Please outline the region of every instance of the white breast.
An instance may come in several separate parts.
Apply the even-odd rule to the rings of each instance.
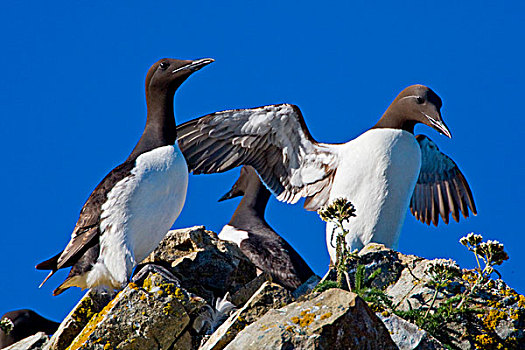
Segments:
[[[345,197],[354,204],[356,211],[356,217],[351,218],[344,227],[350,231],[345,240],[351,250],[360,249],[371,241],[384,244],[388,247],[396,248],[401,230],[412,193],[419,174],[421,163],[421,151],[413,134],[397,129],[371,129],[352,141],[337,148],[341,161],[335,176],[330,196],[330,201],[340,197]],[[331,259],[335,262],[335,249],[330,242],[332,235],[333,225],[327,225],[327,241]],[[335,237],[333,242],[335,246]]]
[[[110,275],[111,283],[116,289],[126,282],[134,266],[141,261],[154,250],[171,227],[181,211],[185,201],[188,179],[187,165],[181,152],[177,145],[170,145],[154,149],[139,156],[132,171],[132,175],[122,180],[109,192],[107,200],[102,207],[101,222],[100,226],[102,234],[100,240],[101,251],[96,265],[105,265],[96,267],[102,271],[106,269]]]
[[[241,242],[242,241],[249,238],[248,233],[247,231],[244,231],[236,228],[230,225],[225,225],[221,231],[218,236],[221,240],[229,241],[234,243],[238,246],[240,246]]]

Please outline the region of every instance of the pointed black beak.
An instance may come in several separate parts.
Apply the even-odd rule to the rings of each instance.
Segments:
[[[240,196],[244,195],[243,191],[237,189],[235,185],[233,188],[219,199],[218,202],[221,202],[230,199]]]
[[[183,70],[187,70],[191,72],[192,73],[199,70],[209,64],[215,61],[213,60],[215,59],[208,58],[205,58],[201,59],[195,60],[188,64],[172,71],[172,74],[176,73]]]
[[[439,119],[435,118],[434,118],[423,112],[422,112],[428,120],[433,128],[439,132],[440,133],[450,138],[452,138],[451,133],[447,126],[445,124],[441,119],[440,115],[438,115]]]
[[[231,195],[231,191],[229,192],[224,195],[219,199],[218,198],[218,202],[220,202],[233,198]]]

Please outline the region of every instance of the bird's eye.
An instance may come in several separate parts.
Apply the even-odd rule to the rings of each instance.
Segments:
[[[416,98],[418,104],[423,104],[424,102],[424,98],[419,96]]]
[[[169,62],[165,61],[164,61],[162,62],[161,62],[159,66],[160,66],[161,69],[165,69],[169,67]]]

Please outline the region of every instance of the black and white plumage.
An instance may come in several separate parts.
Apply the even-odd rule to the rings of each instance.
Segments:
[[[243,164],[253,166],[269,189],[282,201],[293,203],[305,196],[305,209],[316,210],[339,197],[346,197],[354,204],[357,216],[345,224],[350,233],[345,237],[350,250],[359,249],[370,242],[377,242],[395,248],[422,166],[428,163],[427,156],[431,154],[438,159],[445,156],[441,153],[430,153],[423,150],[413,134],[416,123],[423,123],[450,137],[450,132],[442,120],[440,110],[442,102],[435,92],[422,85],[413,85],[403,90],[396,98],[374,126],[356,138],[344,144],[329,144],[316,142],[309,132],[298,107],[287,104],[218,112],[184,123],[178,127],[179,144],[191,170],[196,174],[222,172]],[[465,199],[471,211],[476,214],[473,198],[468,186],[458,187],[459,194],[451,200]],[[426,191],[416,196],[422,202],[430,204],[438,197],[429,197],[430,193]],[[335,262],[335,244],[327,242],[331,258]],[[468,216],[468,208],[461,202],[455,202],[464,215]],[[433,180],[438,181],[441,175],[433,176],[423,173],[424,181]],[[327,240],[331,240],[333,226],[327,223]],[[456,219],[456,211],[450,211]]]
[[[243,197],[231,219],[224,227],[219,234],[220,239],[231,241],[237,244],[241,250],[254,264],[260,271],[269,273],[275,281],[290,290],[294,290],[309,279],[314,273],[305,261],[289,243],[272,229],[266,221],[264,215],[267,203],[271,194],[261,182],[255,170],[250,166],[243,166],[238,179],[229,192],[222,197],[220,201],[239,196]]]
[[[84,288],[102,287],[112,289],[120,289],[128,280],[133,268],[153,250],[169,230],[182,209],[185,200],[188,176],[186,163],[176,143],[176,127],[173,109],[173,98],[178,87],[194,72],[212,62],[212,58],[192,61],[169,59],[162,59],[154,64],[149,70],[146,77],[147,120],[143,134],[132,152],[125,162],[113,169],[92,192],[82,209],[70,241],[64,250],[52,258],[37,265],[37,269],[52,270],[44,282],[59,269],[72,267],[67,278],[52,294],[57,295],[72,286]]]

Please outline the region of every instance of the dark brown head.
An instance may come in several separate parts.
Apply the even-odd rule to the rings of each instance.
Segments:
[[[128,158],[128,160],[134,159],[143,153],[158,147],[168,145],[173,145],[176,139],[176,123],[175,123],[173,101],[176,89],[192,74],[215,60],[209,58],[194,60],[179,60],[166,58],[160,60],[151,66],[146,77],[146,92],[147,114],[146,126],[140,139],[133,151]]]
[[[415,124],[420,123],[424,124],[451,138],[451,134],[441,117],[440,109],[442,105],[440,97],[431,89],[422,85],[413,85],[406,88],[396,97],[382,117],[373,128],[396,128],[405,130],[413,133]]]
[[[220,198],[218,201],[222,201],[240,196],[244,196],[244,194],[250,191],[254,192],[256,190],[261,186],[263,186],[254,168],[250,166],[242,166],[239,177],[232,187],[230,191]]]
[[[173,94],[176,90],[191,74],[214,61],[213,59],[209,58],[194,60],[181,60],[166,58],[164,58],[152,65],[147,74],[146,79],[146,95],[157,94],[162,94],[166,92],[170,92]]]

